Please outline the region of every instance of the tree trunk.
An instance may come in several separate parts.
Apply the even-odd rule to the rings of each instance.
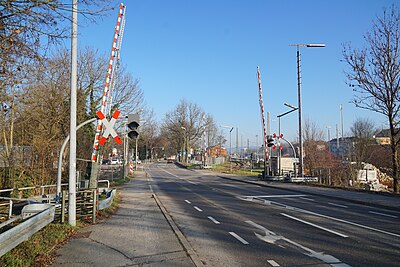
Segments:
[[[391,144],[392,158],[392,162],[393,174],[392,172],[393,178],[393,192],[395,193],[399,193],[399,184],[398,186],[399,179],[399,175],[398,156],[398,143],[396,139],[396,130],[391,120],[390,121]]]

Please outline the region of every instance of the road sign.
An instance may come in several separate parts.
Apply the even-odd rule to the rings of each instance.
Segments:
[[[118,144],[122,144],[122,140],[120,138],[117,134],[114,128],[113,128],[116,121],[120,113],[120,111],[119,110],[115,110],[109,122],[101,111],[98,111],[96,114],[102,122],[105,128],[105,132],[104,132],[100,141],[99,140],[99,145],[103,146],[107,139],[110,134],[116,142]]]

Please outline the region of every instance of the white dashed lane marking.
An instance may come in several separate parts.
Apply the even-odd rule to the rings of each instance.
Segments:
[[[280,266],[276,261],[272,260],[267,260],[267,261],[270,265],[275,267]]]
[[[202,210],[196,206],[193,207],[198,211],[201,212],[204,210]]]
[[[220,224],[220,222],[213,218],[214,217],[208,216],[208,220],[209,219],[216,224]]]
[[[230,234],[242,243],[242,244],[246,245],[250,244],[248,242],[241,237],[235,233],[233,232],[229,232],[229,234]]]

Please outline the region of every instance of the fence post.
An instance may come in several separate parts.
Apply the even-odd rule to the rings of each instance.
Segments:
[[[9,220],[12,216],[12,212],[13,202],[10,198],[9,203],[9,211],[8,218]]]
[[[66,200],[66,192],[64,189],[62,192],[62,197],[61,212],[61,223],[64,223],[65,221],[65,210],[66,204],[65,206]]]
[[[92,221],[94,223],[96,222],[96,218],[97,202],[97,196],[96,189],[94,189],[93,192],[93,206]]]

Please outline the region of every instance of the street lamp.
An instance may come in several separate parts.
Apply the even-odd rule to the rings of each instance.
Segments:
[[[230,150],[229,154],[230,168],[230,172],[232,172],[232,165],[231,156],[232,154],[231,147],[232,149],[231,144],[231,136],[232,130],[235,128],[231,126],[221,126],[221,127],[230,129],[229,134],[230,132],[229,139],[230,145],[229,152]]]
[[[327,45],[325,44],[291,44],[288,46],[296,46],[297,48],[297,70],[298,90],[298,99],[299,129],[299,138],[300,154],[299,163],[300,173],[301,177],[304,177],[303,158],[303,150],[302,129],[302,120],[301,89],[301,84],[300,57],[300,47],[308,47],[312,48],[319,47],[324,47]]]
[[[284,105],[291,108],[292,109],[284,113],[277,116],[278,120],[278,128],[279,138],[281,138],[281,134],[280,119],[282,117],[299,109],[299,108],[294,106],[287,103],[284,103]],[[281,174],[281,150],[279,147],[279,177]]]

